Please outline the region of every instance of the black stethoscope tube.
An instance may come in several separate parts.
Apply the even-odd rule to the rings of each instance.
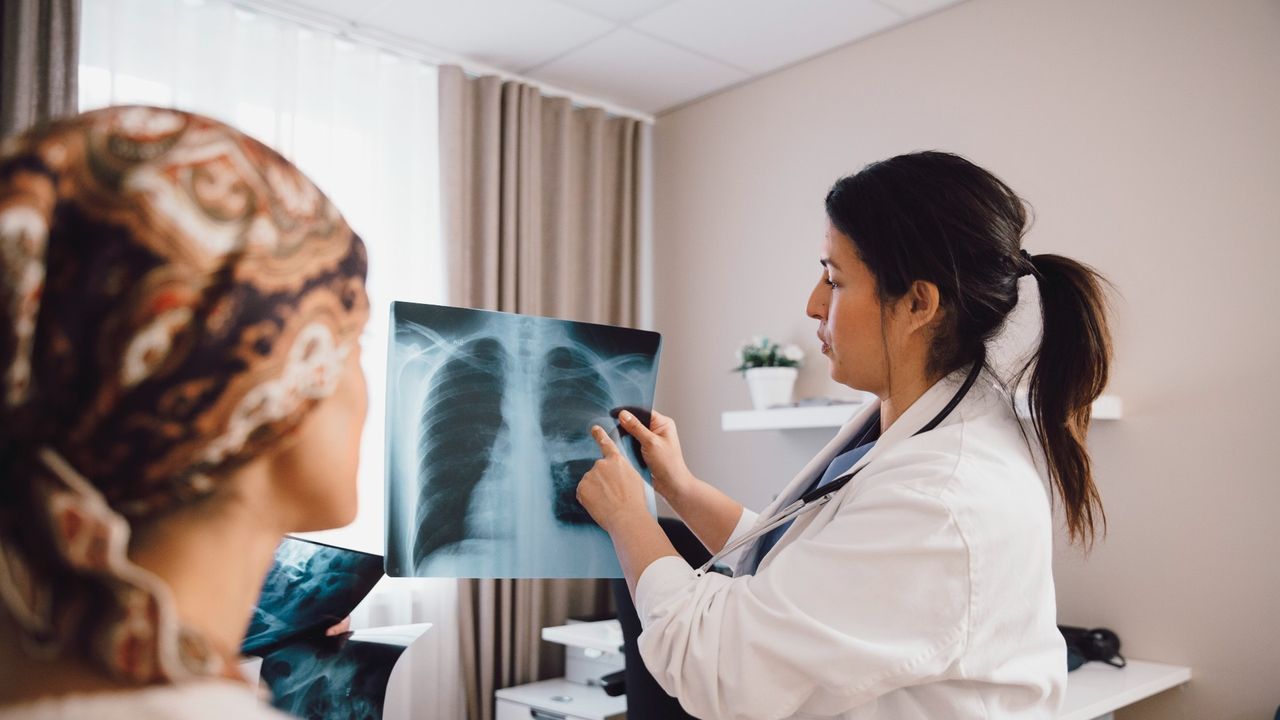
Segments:
[[[849,483],[852,478],[867,465],[860,467],[804,494],[797,500],[789,505],[765,524],[723,548],[697,570],[695,574],[702,575],[721,558],[747,543],[752,542],[771,530],[809,511],[817,508],[831,500],[833,495]],[[912,437],[935,429],[959,404],[967,394],[975,382],[985,364],[985,356],[981,356],[974,364],[961,386],[944,408],[927,423],[913,434]],[[879,412],[870,421],[878,422]]]
[[[976,380],[983,366],[983,362],[979,359],[970,371],[961,387],[944,408],[928,423],[914,433],[912,437],[935,429],[955,408],[964,398]],[[806,505],[839,490],[851,480],[862,468],[838,478],[823,486],[816,488],[802,496],[798,501]],[[878,422],[879,412],[871,419]]]

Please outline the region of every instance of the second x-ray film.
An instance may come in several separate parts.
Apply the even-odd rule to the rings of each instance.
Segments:
[[[508,578],[622,577],[611,541],[576,500],[576,486],[601,454],[589,431],[593,423],[606,429],[643,478],[650,511],[654,511],[653,493],[636,441],[620,433],[616,418],[621,408],[630,410],[647,423],[655,389],[660,339],[657,333],[588,323],[412,303],[393,302],[387,389],[387,574],[394,576]]]

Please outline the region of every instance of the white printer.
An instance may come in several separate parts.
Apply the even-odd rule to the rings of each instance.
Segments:
[[[542,640],[565,645],[565,677],[501,689],[495,692],[496,720],[626,720],[626,695],[610,696],[604,690],[605,678],[623,670],[624,658],[622,651],[623,639],[620,625],[616,619],[593,622],[576,622],[542,629]]]

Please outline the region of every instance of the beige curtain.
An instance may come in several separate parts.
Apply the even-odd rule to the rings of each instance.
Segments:
[[[608,115],[601,109],[574,107],[568,99],[543,97],[536,88],[493,77],[468,78],[458,67],[446,66],[439,71],[442,194],[445,244],[449,253],[450,293],[453,302],[472,307],[626,325],[635,322],[637,303],[637,213],[640,125],[636,120]]]
[[[634,324],[637,314],[639,172],[644,134],[637,120],[612,116],[599,109],[574,107],[568,99],[543,97],[537,88],[493,77],[469,78],[460,68],[447,66],[439,71],[442,208],[451,302],[462,306],[623,325]],[[570,615],[605,613],[611,605],[607,582],[596,580],[464,580],[460,589],[460,624],[469,720],[492,720],[494,689],[556,676],[563,672],[562,648],[540,642],[541,627],[561,623]]]
[[[18,133],[41,121],[76,112],[77,103],[78,44],[80,0],[3,0],[0,27],[0,138]]]

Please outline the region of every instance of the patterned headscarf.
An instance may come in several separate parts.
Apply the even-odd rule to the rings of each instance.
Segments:
[[[368,315],[365,247],[327,198],[288,161],[256,141],[212,119],[170,110],[124,106],[82,114],[7,140],[0,149],[0,306],[7,317],[0,328],[0,611],[10,615],[29,651],[50,658],[67,651],[82,653],[121,680],[145,683],[229,673],[226,661],[199,634],[180,626],[169,590],[156,576],[131,562],[126,553],[133,525],[215,492],[229,470],[248,462],[295,429],[317,402],[333,392]]]

